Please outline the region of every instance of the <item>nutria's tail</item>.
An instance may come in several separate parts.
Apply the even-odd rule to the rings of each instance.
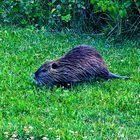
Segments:
[[[108,79],[120,79],[118,78],[123,79],[130,79],[130,77],[125,76],[121,76],[114,74],[110,72],[109,71],[109,75]]]

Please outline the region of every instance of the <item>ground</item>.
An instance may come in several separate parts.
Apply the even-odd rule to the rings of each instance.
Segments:
[[[139,129],[140,121],[140,49],[136,41],[127,40],[122,43],[112,44],[106,44],[105,41],[100,39],[100,37],[92,37],[84,35],[57,33],[49,33],[44,30],[38,31],[31,28],[26,28],[22,29],[18,28],[0,28],[0,105],[0,140],[17,137],[17,139],[48,139],[52,140],[56,139],[67,140],[79,140],[86,139],[90,140],[97,139],[97,140],[104,139],[140,139],[140,127]],[[59,58],[71,48],[80,44],[87,44],[96,48],[102,55],[111,72],[121,75],[131,76],[131,80],[125,80],[119,79],[119,80],[91,82],[81,84],[69,90],[65,90],[61,88],[54,87],[53,89],[48,89],[44,87],[37,87],[34,82],[31,75],[46,61]]]

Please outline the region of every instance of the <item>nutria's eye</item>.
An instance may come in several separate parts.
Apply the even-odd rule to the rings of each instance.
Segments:
[[[53,63],[52,66],[53,70],[54,69],[58,68],[58,64],[57,63]]]

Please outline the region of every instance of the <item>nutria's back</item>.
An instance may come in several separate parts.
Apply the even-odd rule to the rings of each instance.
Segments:
[[[43,84],[51,86],[57,84],[63,85],[65,86],[69,84],[70,85],[78,82],[90,80],[95,79],[99,77],[106,79],[115,78],[128,78],[115,75],[109,72],[101,56],[96,50],[96,49],[86,45],[81,45],[71,50],[65,55],[59,59],[53,61],[47,62],[38,69],[35,73],[34,79],[40,84]]]

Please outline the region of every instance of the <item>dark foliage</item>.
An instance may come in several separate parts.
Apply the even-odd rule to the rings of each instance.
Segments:
[[[133,35],[139,32],[140,28],[140,3],[136,0],[126,0],[116,1],[110,0],[112,1],[104,0],[86,0],[88,1],[82,0],[41,0],[2,0],[0,3],[0,22],[2,23],[20,25],[20,26],[33,25],[38,28],[44,26],[53,30],[61,30],[66,29],[68,30],[73,29],[78,32],[83,32],[103,33],[109,37],[112,37],[112,35],[118,36],[123,34],[124,35]]]

